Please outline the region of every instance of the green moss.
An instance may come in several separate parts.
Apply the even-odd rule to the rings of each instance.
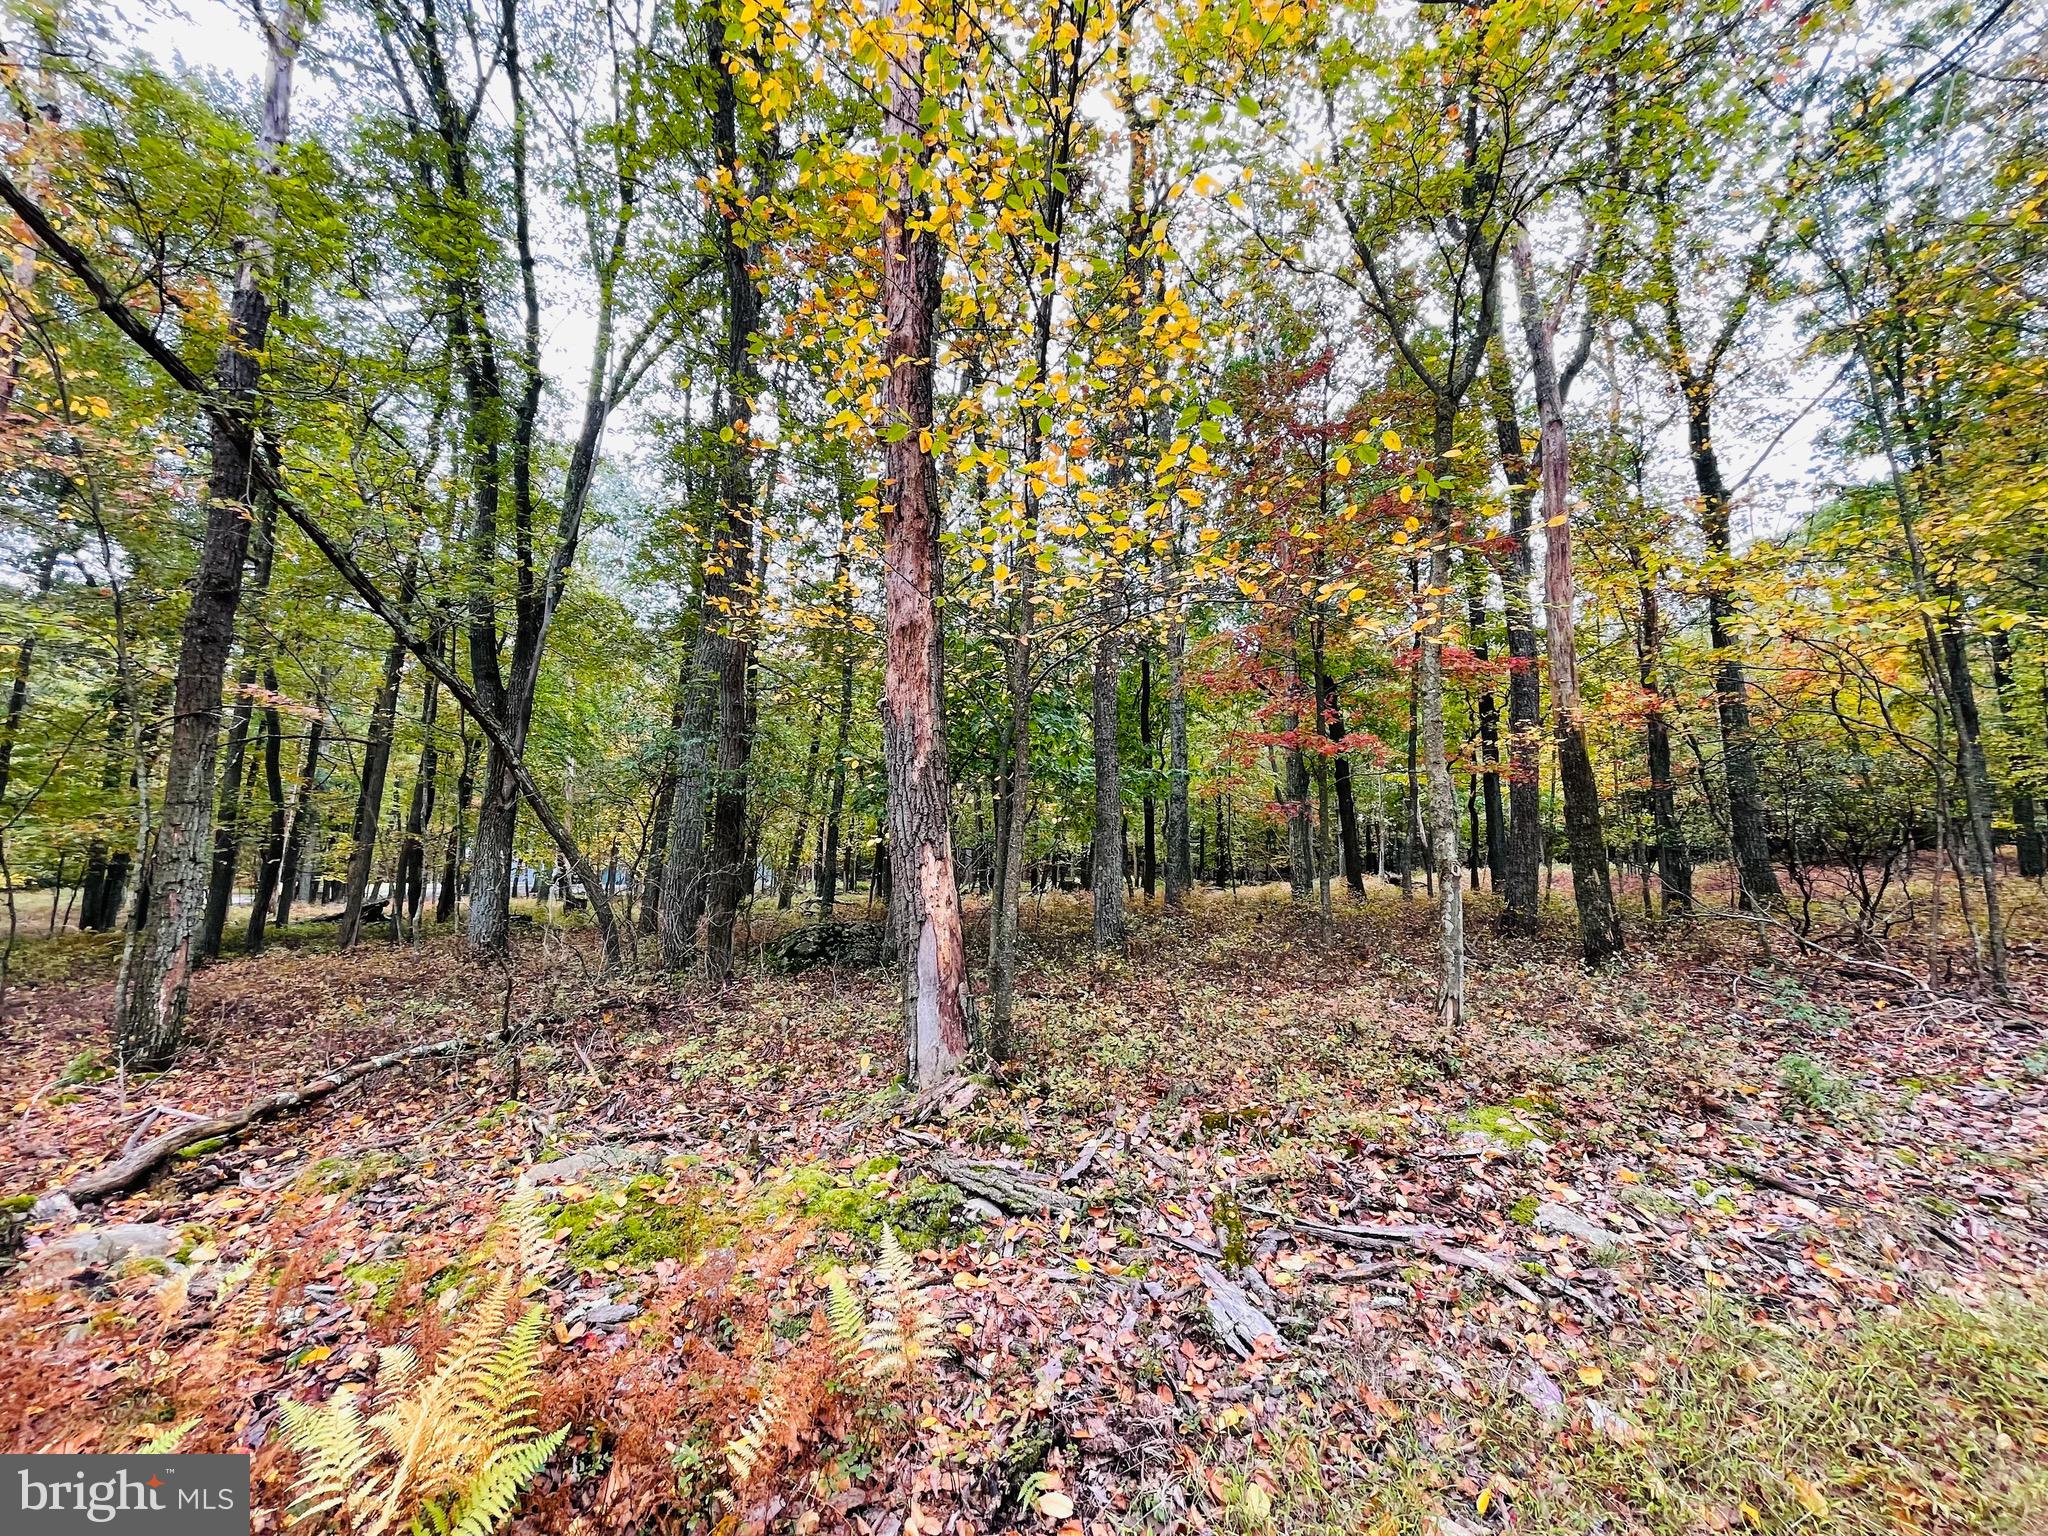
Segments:
[[[1510,1148],[1523,1147],[1538,1139],[1554,1140],[1558,1129],[1549,1117],[1552,1107],[1547,1101],[1532,1097],[1520,1097],[1505,1104],[1474,1106],[1447,1117],[1446,1128],[1454,1133],[1480,1132]]]
[[[689,1260],[715,1243],[724,1228],[693,1188],[665,1197],[663,1180],[643,1177],[621,1189],[562,1206],[555,1215],[554,1230],[564,1241],[565,1255],[577,1270],[615,1269],[627,1271],[645,1269],[664,1259]]]
[[[395,1155],[382,1151],[372,1151],[356,1157],[331,1156],[317,1160],[300,1177],[301,1188],[330,1193],[351,1193],[398,1172],[402,1165]]]
[[[872,1243],[879,1240],[884,1225],[894,1229],[900,1241],[911,1250],[943,1246],[963,1201],[958,1191],[947,1185],[918,1178],[899,1190],[891,1177],[900,1163],[893,1157],[878,1157],[861,1164],[844,1176],[819,1163],[798,1164],[764,1193],[763,1203],[769,1214],[797,1213],[831,1231],[843,1232]]]
[[[1506,1213],[1510,1221],[1522,1226],[1532,1226],[1541,1203],[1534,1195],[1525,1195],[1512,1203],[1507,1209]]]
[[[33,1208],[37,1197],[31,1193],[0,1198],[0,1214],[17,1214],[26,1212]]]
[[[393,1258],[365,1261],[344,1268],[344,1277],[361,1286],[367,1286],[371,1293],[370,1313],[373,1317],[385,1313],[395,1301],[407,1269],[404,1259]]]
[[[67,1087],[93,1083],[113,1076],[113,1070],[97,1050],[87,1048],[77,1053],[67,1062],[58,1079],[59,1084]]]
[[[200,1141],[178,1151],[175,1155],[179,1160],[195,1160],[219,1150],[228,1144],[228,1138],[224,1136],[217,1136]]]

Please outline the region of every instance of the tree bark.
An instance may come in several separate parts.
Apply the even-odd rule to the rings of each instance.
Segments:
[[[265,834],[259,852],[256,879],[243,947],[245,953],[256,954],[263,951],[271,908],[277,894],[287,830],[288,808],[282,780],[282,725],[279,711],[272,701],[263,710],[262,767],[269,810]],[[264,685],[273,701],[278,693],[278,680],[273,666],[266,663]]]
[[[360,937],[363,906],[374,858],[394,733],[395,715],[406,656],[404,644],[394,638],[386,653],[379,689],[373,705],[363,759],[344,897],[344,909],[338,930],[338,945],[344,949],[352,948]],[[405,584],[409,591],[412,584],[409,577]]]
[[[1439,494],[1434,504],[1427,590],[1423,595],[1417,670],[1421,712],[1421,746],[1428,791],[1428,833],[1437,889],[1440,970],[1436,1004],[1439,1024],[1448,1031],[1463,1027],[1466,985],[1466,963],[1462,884],[1459,878],[1457,808],[1446,748],[1443,655],[1452,594],[1451,565],[1452,511],[1447,494]],[[1433,452],[1438,480],[1454,481],[1457,465],[1450,455],[1455,443],[1457,396],[1439,393],[1434,396]]]
[[[1124,596],[1121,572],[1105,574],[1091,680],[1090,720],[1094,791],[1094,835],[1092,849],[1093,943],[1098,950],[1123,949],[1126,939],[1122,845],[1122,798],[1118,735],[1119,716],[1120,634]]]
[[[1190,853],[1190,775],[1185,668],[1187,627],[1177,583],[1168,605],[1166,645],[1168,668],[1167,697],[1168,780],[1165,819],[1166,855],[1165,901],[1170,908],[1183,907],[1196,878]]]
[[[210,460],[205,523],[190,605],[181,627],[163,805],[151,868],[148,911],[116,999],[116,1033],[124,1065],[133,1071],[167,1068],[182,1041],[190,980],[211,872],[213,801],[223,683],[241,594],[253,473],[255,399],[270,317],[262,250],[246,252],[229,306],[228,333],[218,361],[210,420]],[[277,25],[267,29],[266,73],[258,165],[259,182],[273,174],[287,135],[300,17],[289,5]]]
[[[894,914],[902,965],[903,1018],[911,1075],[920,1090],[930,1090],[960,1070],[968,1050],[970,1003],[959,899],[952,854],[937,595],[941,590],[937,485],[932,455],[934,320],[940,285],[935,237],[917,227],[926,211],[911,174],[928,162],[922,135],[924,45],[893,0],[885,14],[889,25],[885,133],[900,155],[882,223],[881,283],[886,332],[884,533],[886,658],[882,710]]]
[[[1569,497],[1569,450],[1563,414],[1565,382],[1559,375],[1554,342],[1566,299],[1561,295],[1554,313],[1545,314],[1526,232],[1518,228],[1510,240],[1510,253],[1517,275],[1522,326],[1529,349],[1539,421],[1539,473],[1545,516],[1545,628],[1550,671],[1554,737],[1562,789],[1582,955],[1587,964],[1597,964],[1621,952],[1622,935],[1611,883],[1597,784],[1587,746],[1584,711],[1579,689],[1575,639],[1575,593]]]
[[[243,601],[244,657],[235,682],[234,702],[219,774],[219,804],[214,834],[214,859],[198,950],[201,961],[215,959],[219,954],[240,862],[244,766],[249,736],[254,723],[253,689],[259,675],[259,655],[265,646],[257,631],[262,615],[251,611],[266,595],[274,559],[277,510],[273,499],[262,495],[260,516],[250,535],[251,568]]]
[[[1516,936],[1533,936],[1538,922],[1538,885],[1543,846],[1540,797],[1541,703],[1534,628],[1529,593],[1533,572],[1530,524],[1535,485],[1529,470],[1502,341],[1497,335],[1489,344],[1489,383],[1499,460],[1506,479],[1510,543],[1502,585],[1508,651],[1508,708],[1509,722],[1508,823],[1501,882],[1503,931]]]

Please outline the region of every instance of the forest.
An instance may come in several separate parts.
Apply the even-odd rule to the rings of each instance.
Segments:
[[[2048,14],[1985,0],[0,0],[0,1452],[247,1458],[251,1536],[964,1536],[2010,1533],[2048,1526]]]

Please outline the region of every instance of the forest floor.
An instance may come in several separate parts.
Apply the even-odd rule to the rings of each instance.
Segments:
[[[1640,931],[1623,963],[1584,973],[1563,926],[1511,949],[1476,901],[1470,1022],[1453,1036],[1433,1017],[1429,907],[1380,889],[1326,926],[1270,890],[1204,895],[1184,919],[1140,913],[1126,958],[1091,957],[1084,904],[1047,900],[1029,930],[1015,1069],[934,1103],[902,1096],[892,981],[874,973],[748,974],[726,988],[592,980],[587,933],[523,929],[509,968],[468,964],[449,936],[338,955],[304,929],[267,956],[209,967],[195,985],[192,1040],[173,1072],[125,1082],[105,1070],[111,948],[93,935],[23,945],[6,1007],[0,1192],[37,1195],[170,1123],[281,1090],[327,1066],[449,1035],[520,1042],[386,1071],[224,1145],[195,1147],[127,1196],[27,1220],[20,1266],[0,1280],[0,1449],[126,1450],[178,1425],[181,1450],[255,1450],[258,1532],[282,1528],[295,1474],[279,1407],[374,1381],[383,1342],[444,1337],[476,1295],[508,1208],[540,1212],[551,1242],[526,1258],[549,1319],[538,1420],[569,1435],[519,1509],[513,1531],[1106,1532],[2033,1531],[2048,1529],[2048,902],[2013,884],[2017,1001],[2002,1007],[1856,974],[1712,921]],[[884,1361],[830,1343],[827,1274],[848,1265],[881,1302],[888,1232],[909,1250],[919,1283]]]

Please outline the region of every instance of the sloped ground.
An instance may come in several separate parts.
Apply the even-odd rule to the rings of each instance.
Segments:
[[[1179,1529],[1377,1531],[2040,1530],[2048,1521],[2048,1196],[2040,1162],[2048,1110],[2038,895],[2017,888],[2021,999],[2001,1009],[1762,953],[1753,932],[1705,924],[1642,937],[1625,963],[1589,977],[1558,932],[1529,951],[1498,946],[1479,917],[1470,1024],[1446,1035],[1430,1009],[1428,910],[1383,891],[1327,928],[1269,892],[1205,897],[1185,921],[1142,916],[1127,959],[1086,954],[1086,908],[1054,899],[1037,909],[1015,1071],[934,1105],[900,1096],[891,984],[871,975],[752,976],[722,992],[591,982],[582,934],[526,934],[509,969],[466,965],[448,940],[339,955],[312,947],[214,967],[197,988],[194,1043],[174,1072],[146,1082],[100,1077],[108,956],[88,940],[32,948],[6,1008],[7,1114],[0,1189],[36,1194],[175,1119],[276,1091],[326,1065],[451,1034],[487,1041],[509,1021],[520,1044],[380,1076],[230,1144],[176,1159],[146,1188],[77,1217],[30,1222],[24,1263],[0,1287],[0,1444],[119,1450],[186,1423],[182,1448],[256,1450],[261,1530],[282,1525],[296,1463],[279,1445],[279,1405],[374,1381],[377,1344],[423,1333],[430,1347],[469,1305],[507,1203],[537,1199],[550,1235],[542,1423],[570,1434],[520,1509],[515,1530],[963,1531]],[[932,1346],[873,1372],[826,1349],[826,1274],[871,1264],[887,1230],[913,1249]],[[161,1232],[142,1257],[78,1251],[73,1239],[121,1223]]]

